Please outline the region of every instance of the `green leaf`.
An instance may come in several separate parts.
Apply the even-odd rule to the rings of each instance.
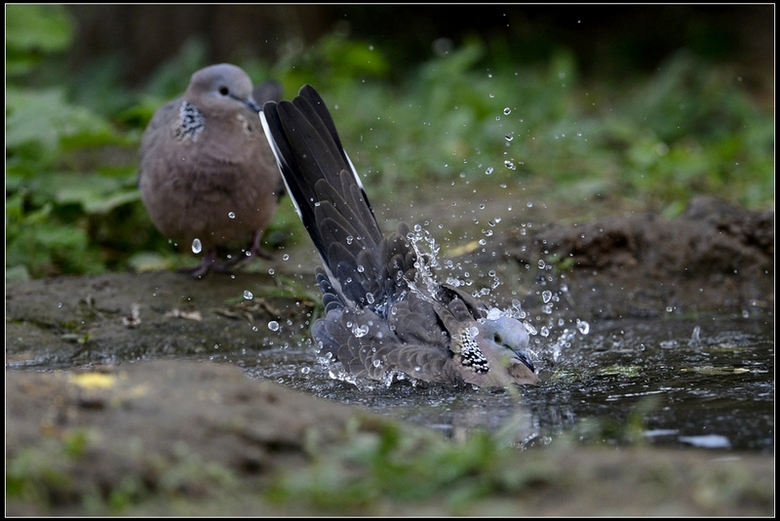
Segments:
[[[65,5],[6,4],[6,45],[8,49],[29,51],[54,52],[64,51],[69,47],[74,35],[73,25]]]
[[[23,90],[15,88],[7,88],[6,123],[6,146],[9,151],[31,142],[41,144],[45,152],[52,153],[57,150],[62,139],[89,134],[104,140],[106,135],[112,136],[114,132],[107,119],[84,108],[71,105],[65,100],[63,89],[55,87],[43,90]]]

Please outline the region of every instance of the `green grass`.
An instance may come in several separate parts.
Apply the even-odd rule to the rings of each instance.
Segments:
[[[652,74],[628,71],[620,78],[582,78],[574,54],[562,48],[544,65],[519,65],[507,53],[491,54],[486,43],[476,40],[400,72],[389,65],[392,51],[334,33],[310,48],[286,55],[272,66],[256,61],[238,62],[257,83],[271,76],[282,82],[288,99],[306,82],[314,85],[332,108],[345,145],[373,191],[489,177],[519,180],[568,197],[642,200],[647,207],[672,217],[680,212],[693,194],[711,193],[748,208],[766,209],[774,207],[774,122],[772,110],[755,103],[730,66],[706,61],[684,50],[673,55]],[[6,199],[6,278],[21,278],[175,266],[192,256],[179,256],[148,220],[136,187],[137,149],[145,125],[159,105],[184,91],[191,73],[206,64],[204,43],[193,41],[137,91],[129,91],[118,82],[117,62],[109,58],[93,64],[79,78],[67,74],[62,65],[75,31],[63,6],[9,6],[7,10]],[[266,237],[271,249],[295,240],[301,229],[289,205],[284,205]]]

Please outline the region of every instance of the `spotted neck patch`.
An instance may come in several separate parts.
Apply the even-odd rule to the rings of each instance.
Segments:
[[[205,127],[205,119],[203,115],[196,106],[188,102],[184,101],[181,106],[180,110],[179,119],[174,129],[175,137],[180,140],[185,140],[189,139],[195,142]]]
[[[461,349],[459,354],[460,358],[460,363],[464,366],[469,367],[477,373],[482,374],[489,372],[489,366],[488,362],[474,338],[474,335],[470,332],[469,328],[465,328],[461,331],[460,338]]]

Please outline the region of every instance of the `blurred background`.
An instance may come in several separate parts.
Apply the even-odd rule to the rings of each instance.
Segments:
[[[216,62],[232,62],[244,68],[256,84],[273,77],[281,82],[288,99],[305,83],[313,84],[332,108],[345,146],[361,171],[374,204],[387,209],[434,189],[451,186],[522,186],[523,197],[563,209],[559,218],[578,220],[617,211],[654,211],[671,218],[679,214],[693,195],[708,192],[749,209],[774,208],[774,5],[665,6],[299,5],[6,5],[6,279],[176,267],[186,261],[150,223],[136,187],[137,150],[144,127],[159,106],[184,92],[193,71]],[[288,247],[305,236],[290,204],[284,204],[265,238],[267,249]]]

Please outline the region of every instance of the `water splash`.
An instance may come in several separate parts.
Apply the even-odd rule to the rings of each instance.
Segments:
[[[687,344],[691,347],[697,347],[702,345],[701,334],[701,327],[697,325],[694,327],[691,338]]]
[[[424,298],[429,301],[435,300],[435,296],[439,285],[434,270],[440,267],[438,259],[438,255],[440,248],[436,243],[435,240],[427,230],[417,223],[407,235],[411,245],[416,254],[416,260],[414,265],[417,271],[416,277],[416,281],[407,281],[409,285],[410,290],[417,292]]]
[[[590,332],[590,324],[582,319],[564,319],[553,313],[567,300],[561,296],[568,290],[564,283],[559,290],[546,289],[537,291],[542,300],[541,315],[533,318],[523,310],[520,299],[513,299],[510,306],[503,308],[495,304],[488,310],[487,319],[495,319],[502,316],[514,318],[524,325],[536,346],[533,356],[534,360],[556,365],[570,348],[577,334],[586,335]],[[441,280],[454,287],[465,289],[476,284],[466,264],[448,259],[440,260],[440,247],[429,231],[422,225],[416,224],[406,236],[416,255],[416,274],[414,280],[406,280],[408,291],[429,302],[437,302]],[[490,281],[486,286],[471,290],[471,295],[487,303],[494,291],[504,282],[494,269],[486,272],[474,274],[480,278],[489,277]],[[553,266],[546,263],[542,258],[536,262],[536,267],[548,273],[540,284],[543,286],[553,281],[551,270]],[[368,326],[359,326],[352,324],[346,324],[357,338],[368,334]],[[482,238],[478,243],[484,246],[488,243]],[[385,380],[389,381],[394,378],[390,374]],[[491,227],[501,219],[496,218]],[[367,300],[371,301],[371,296],[367,295]],[[392,307],[387,313],[393,313]]]
[[[369,333],[369,329],[368,325],[366,325],[358,326],[357,324],[352,327],[351,331],[354,337],[359,338],[360,338],[364,336]]]
[[[578,319],[576,319],[576,327],[579,332],[584,335],[588,335],[590,328],[589,322],[582,320]]]

